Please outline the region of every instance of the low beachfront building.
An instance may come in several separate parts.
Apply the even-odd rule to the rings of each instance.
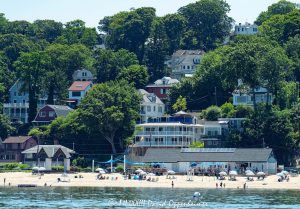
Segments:
[[[244,173],[244,171],[249,169],[255,172],[262,171],[268,174],[275,174],[277,170],[277,162],[274,156],[272,149],[266,148],[172,148],[174,149],[166,148],[149,148],[138,157],[134,158],[135,162],[154,164],[159,164],[161,168],[165,168],[179,172],[185,173],[192,168],[194,169],[196,173],[201,170],[202,172],[211,171],[226,171],[235,170],[239,173]]]
[[[23,158],[21,152],[25,150],[33,147],[37,145],[37,141],[34,137],[30,136],[9,136],[9,137],[5,139],[1,144],[0,142],[0,162],[4,163],[17,162],[22,162]]]
[[[53,165],[54,166],[64,166],[64,170],[69,171],[70,169],[70,160],[75,151],[61,145],[38,145],[33,147],[22,152],[24,156],[24,164],[28,164],[32,167],[45,167],[46,170],[52,170]]]
[[[153,93],[150,93],[143,89],[139,89],[138,91],[142,96],[142,101],[140,105],[140,120],[137,122],[141,123],[145,123],[150,118],[155,118],[162,117],[165,113],[165,106],[163,102]]]

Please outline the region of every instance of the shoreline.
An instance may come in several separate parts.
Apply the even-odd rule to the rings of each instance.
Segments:
[[[294,177],[290,177],[290,182],[278,182],[278,177],[275,175],[267,176],[265,180],[261,181],[253,180],[255,181],[247,181],[245,177],[238,176],[236,181],[222,180],[218,180],[214,177],[202,176],[193,176],[191,181],[187,181],[187,176],[175,176],[177,179],[166,179],[166,176],[153,177],[158,178],[158,182],[151,182],[143,180],[125,180],[121,174],[104,174],[105,177],[108,176],[109,180],[96,180],[97,173],[86,173],[68,174],[68,177],[62,177],[62,175],[57,173],[53,174],[45,174],[39,177],[30,173],[22,172],[10,172],[8,173],[0,173],[0,188],[9,187],[18,187],[19,184],[30,184],[35,185],[38,187],[82,187],[117,188],[168,188],[172,189],[172,180],[174,184],[174,189],[237,189],[244,190],[243,186],[246,182],[246,189],[257,190],[300,190],[300,176]],[[61,179],[70,182],[58,182],[56,178],[61,178]],[[225,184],[225,187],[220,188],[220,183]],[[80,175],[84,178],[74,178]],[[111,180],[113,176],[114,179],[118,180]],[[217,183],[219,187],[215,187]],[[4,177],[5,179],[5,187],[4,184]]]

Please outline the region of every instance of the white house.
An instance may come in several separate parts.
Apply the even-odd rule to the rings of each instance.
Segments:
[[[234,35],[250,35],[257,34],[258,32],[258,26],[255,24],[251,24],[246,22],[245,24],[238,23],[240,24],[235,26]]]
[[[71,108],[75,108],[80,102],[84,97],[88,91],[92,86],[93,85],[92,81],[74,81],[73,83],[68,90],[69,95],[67,103]]]
[[[165,111],[165,106],[163,102],[153,93],[149,93],[143,89],[139,89],[139,93],[142,95],[143,99],[140,105],[140,123],[145,123],[150,118],[156,118],[161,117],[164,115]]]
[[[187,77],[191,77],[194,73],[198,64],[200,64],[204,51],[200,50],[179,50],[175,52],[174,52],[170,60],[169,59],[166,63],[169,68],[171,68],[172,74],[173,77],[179,80],[182,78]]]
[[[222,128],[218,121],[212,122],[200,120],[196,117],[188,113],[181,111],[171,116],[166,116],[158,118],[149,119],[148,122],[136,125],[136,129],[137,131],[135,135],[134,147],[188,147],[194,142],[204,142],[206,146],[211,147],[220,145],[220,138],[218,138],[221,134]]]
[[[3,106],[3,114],[7,116],[13,122],[17,122],[28,123],[29,98],[29,93],[26,91],[22,91],[22,88],[24,84],[21,80],[17,80],[14,84],[9,90],[9,103],[5,103]],[[48,97],[44,96],[38,98],[37,109],[38,110],[44,106],[46,104],[47,98]]]

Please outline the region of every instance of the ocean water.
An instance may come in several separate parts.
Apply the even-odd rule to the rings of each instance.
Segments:
[[[300,209],[300,192],[292,190],[265,190],[221,189],[184,189],[136,188],[103,188],[73,187],[67,188],[63,187],[31,188],[2,187],[0,190],[0,208],[65,208],[113,208],[117,209],[126,208],[198,208],[246,209],[267,209],[271,208],[290,209]],[[199,192],[197,197],[193,197],[195,192]]]

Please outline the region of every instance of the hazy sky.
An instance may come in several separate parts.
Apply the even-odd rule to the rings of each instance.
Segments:
[[[87,26],[97,27],[99,20],[105,16],[109,16],[121,11],[128,10],[133,7],[136,8],[144,6],[150,6],[156,8],[157,14],[159,16],[176,12],[178,8],[192,2],[197,0],[0,0],[0,13],[4,13],[9,20],[26,20],[31,22],[37,19],[53,19],[64,23],[76,19],[80,19],[86,22]],[[268,6],[278,1],[276,0],[226,0],[231,6],[231,11],[229,15],[234,18],[237,23],[246,21],[253,22],[261,11],[266,10]],[[293,2],[300,3],[300,0],[290,0]]]

